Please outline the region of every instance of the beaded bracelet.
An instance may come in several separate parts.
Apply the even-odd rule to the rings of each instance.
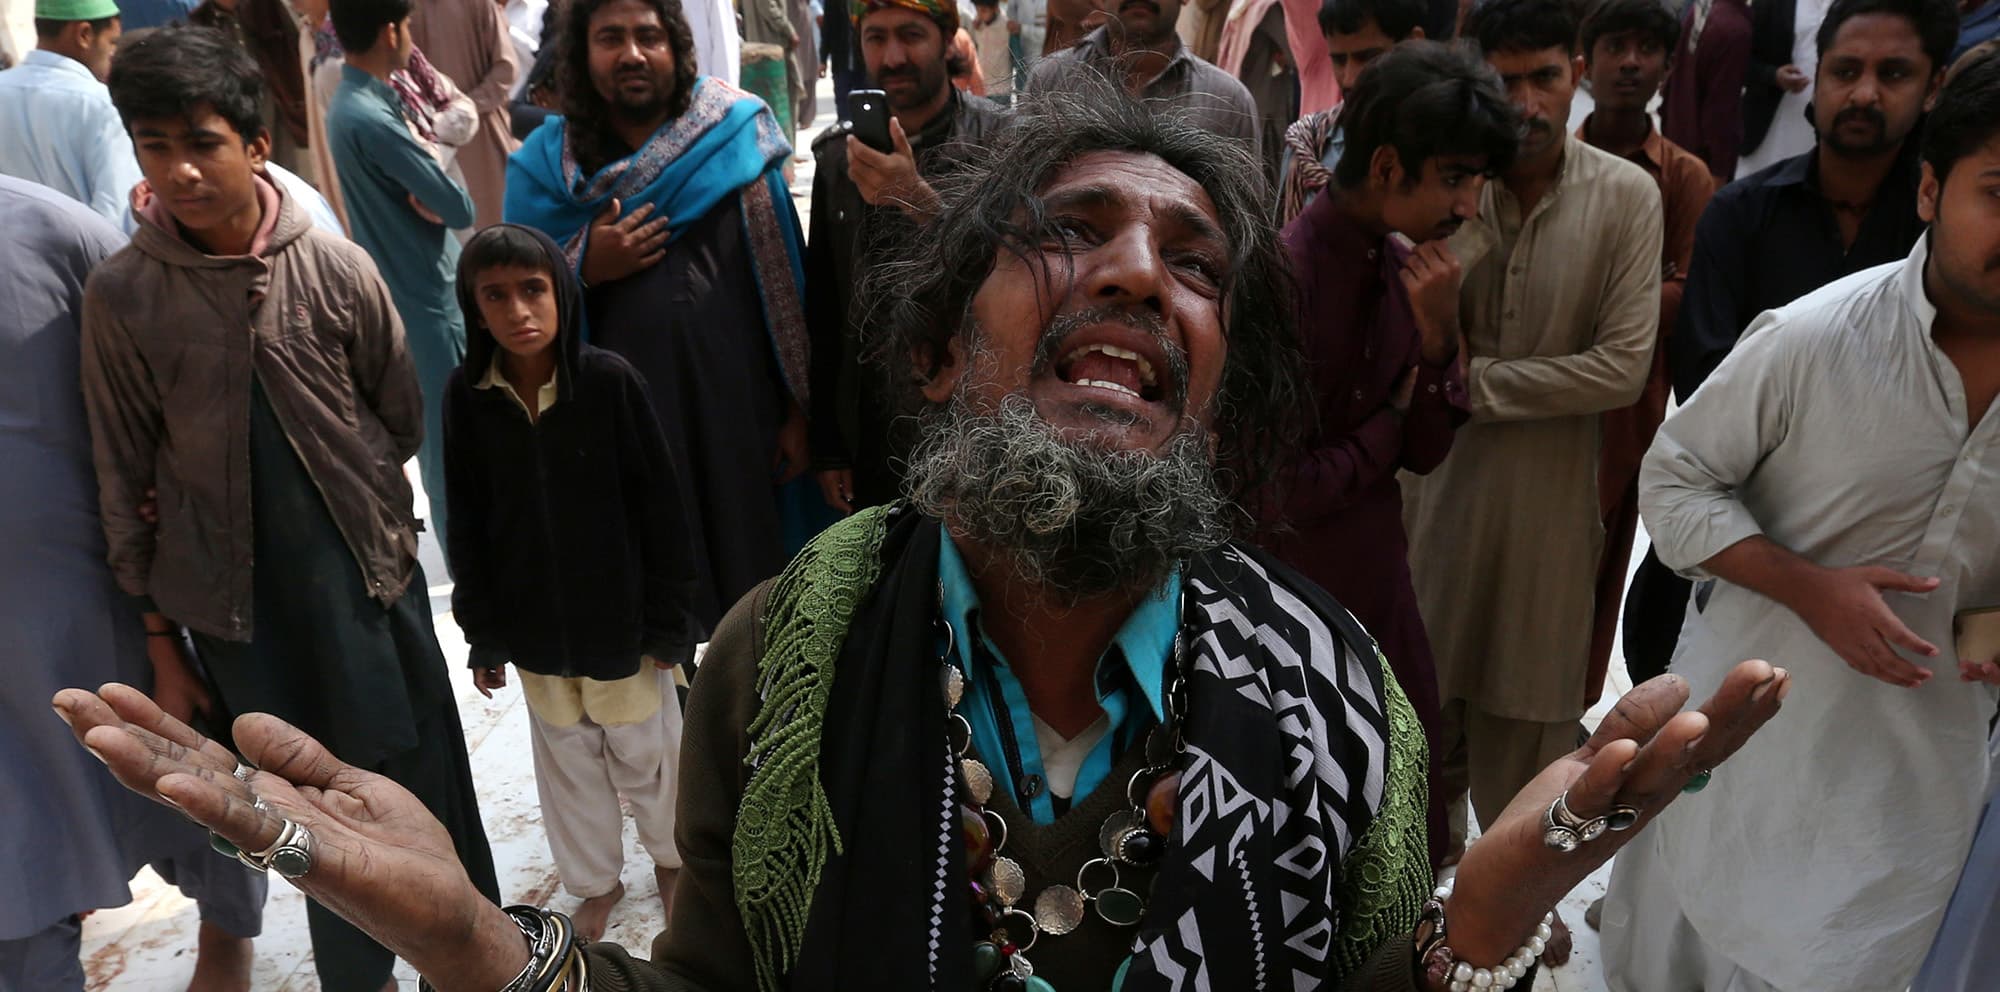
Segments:
[[[1444,987],[1450,992],[1467,992],[1512,989],[1541,956],[1552,934],[1555,915],[1553,910],[1546,914],[1528,941],[1499,964],[1490,968],[1476,968],[1467,962],[1459,960],[1446,942],[1445,902],[1453,892],[1454,880],[1447,879],[1434,890],[1433,897],[1424,904],[1420,918],[1420,930],[1427,925],[1430,929],[1419,946],[1418,970],[1431,988]]]
[[[505,912],[521,931],[530,948],[530,958],[520,973],[496,992],[589,992],[588,958],[582,952],[583,944],[576,936],[570,919],[564,914],[521,905],[506,908]],[[436,992],[427,979],[420,979],[419,992]]]

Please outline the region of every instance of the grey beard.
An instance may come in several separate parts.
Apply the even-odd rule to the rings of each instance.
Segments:
[[[1052,603],[1069,606],[1100,595],[1151,589],[1187,556],[1217,547],[1229,539],[1228,500],[1220,491],[1203,437],[1192,429],[1174,437],[1165,454],[1103,449],[1087,437],[1072,442],[1043,420],[1025,396],[1011,395],[991,415],[973,411],[961,395],[925,419],[923,435],[911,457],[903,488],[921,512],[949,521],[958,534],[1006,557],[1021,582],[1040,588]]]

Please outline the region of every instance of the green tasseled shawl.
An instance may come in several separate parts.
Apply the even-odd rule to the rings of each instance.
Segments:
[[[739,807],[732,847],[735,896],[755,962],[759,989],[771,992],[798,956],[815,890],[829,855],[842,850],[833,815],[818,773],[822,731],[832,687],[834,666],[855,612],[881,574],[880,547],[887,532],[888,507],[863,510],[827,529],[797,555],[772,585],[762,619],[763,644],[757,684],[761,702],[747,733],[751,743],[747,761],[753,768]]]

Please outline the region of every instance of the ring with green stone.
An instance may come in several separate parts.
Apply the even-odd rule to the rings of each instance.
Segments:
[[[209,837],[210,846],[217,853],[230,858],[240,858],[241,850],[231,842],[214,832],[210,832]]]
[[[1704,769],[1697,772],[1682,788],[1682,793],[1692,795],[1700,792],[1707,787],[1712,777],[1712,770]]]

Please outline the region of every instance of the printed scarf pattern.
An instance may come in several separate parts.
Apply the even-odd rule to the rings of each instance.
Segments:
[[[1302,212],[1311,198],[1331,184],[1332,172],[1322,162],[1327,143],[1337,129],[1339,106],[1329,110],[1307,115],[1289,126],[1283,136],[1284,154],[1290,157],[1289,172],[1281,190],[1280,219],[1287,224]]]

